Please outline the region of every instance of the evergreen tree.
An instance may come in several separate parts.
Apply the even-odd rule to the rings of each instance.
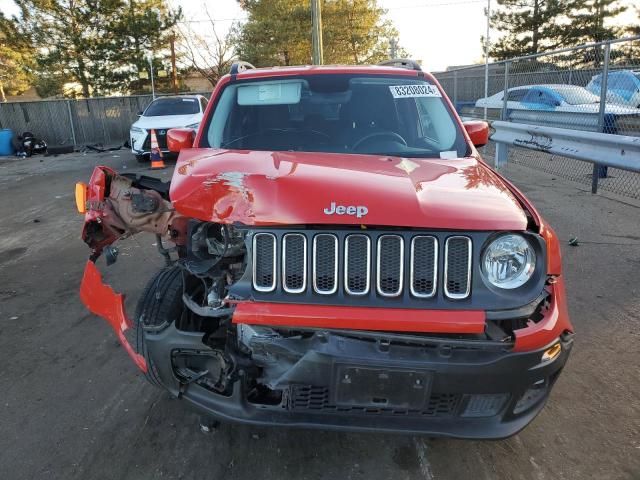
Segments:
[[[640,6],[636,8],[636,15],[637,19],[635,23],[627,27],[627,32],[629,35],[636,36],[640,35]]]
[[[615,38],[622,33],[624,29],[612,22],[607,22],[627,10],[626,6],[620,4],[620,0],[576,0],[571,15],[571,23],[570,28],[566,29],[564,37],[564,44],[570,46],[583,44],[593,42],[600,42]]]
[[[120,70],[118,76],[117,83],[132,91],[141,91],[139,72],[148,70],[148,55],[154,56],[154,69],[156,71],[163,66],[160,59],[155,58],[155,54],[166,51],[169,47],[171,37],[174,33],[175,26],[182,17],[181,10],[172,11],[165,0],[126,0],[120,19],[113,25],[117,46],[117,62],[127,67]]]
[[[0,101],[6,102],[6,95],[14,95],[22,93],[30,87],[32,79],[33,55],[33,50],[27,38],[15,29],[15,23],[6,18],[0,12]]]
[[[118,18],[122,7],[120,0],[16,0],[21,11],[20,28],[31,36],[33,44],[38,47],[37,64],[40,71],[47,72],[45,77],[57,79],[54,83],[59,85],[65,82],[76,82],[81,86],[82,95],[86,97],[113,87],[111,83],[112,61],[116,53],[114,48],[116,43],[111,27]]]
[[[248,14],[248,20],[240,26],[236,39],[237,57],[260,66],[308,64],[311,62],[311,8],[309,0],[239,0],[240,5]],[[377,0],[323,0],[322,5],[323,35],[323,54],[325,63],[374,63],[389,57],[390,39],[397,38],[398,33],[391,23],[384,18],[386,11],[378,6]],[[398,55],[407,55],[403,49],[398,49]]]
[[[146,67],[146,53],[159,51],[168,47],[167,32],[180,19],[181,12],[171,12],[164,0],[15,0],[21,12],[19,17],[13,19],[13,28],[17,31],[25,32],[35,49],[36,85],[40,93],[47,96],[63,94],[63,84],[75,81],[80,87],[81,95],[85,97],[116,93],[126,93],[138,75],[138,71]]]
[[[490,49],[490,56],[498,60],[539,53],[557,48],[562,45],[564,33],[567,27],[561,24],[563,17],[567,16],[575,0],[498,0],[498,10],[490,16],[493,28],[505,34]]]

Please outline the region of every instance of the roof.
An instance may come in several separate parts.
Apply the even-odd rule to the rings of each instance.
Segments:
[[[509,88],[509,90],[516,90],[528,88],[541,88],[558,89],[562,88],[566,89],[567,88],[584,89],[584,87],[578,85],[564,84],[534,84],[530,85],[524,85],[516,87]]]
[[[278,66],[248,69],[241,72],[237,73],[237,78],[256,78],[274,76],[313,75],[314,74],[338,74],[342,73],[359,74],[391,74],[415,77],[421,72],[403,67],[371,65],[366,66],[344,65],[308,65],[304,66]],[[425,75],[431,75],[425,72]]]
[[[181,94],[179,95],[164,95],[158,96],[154,99],[156,100],[167,99],[174,99],[193,98],[199,98],[204,96],[201,94]]]

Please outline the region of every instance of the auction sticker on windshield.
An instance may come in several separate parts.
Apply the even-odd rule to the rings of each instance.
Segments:
[[[435,85],[422,84],[424,85],[412,85],[388,86],[394,98],[402,98],[425,97],[441,97],[441,94]]]

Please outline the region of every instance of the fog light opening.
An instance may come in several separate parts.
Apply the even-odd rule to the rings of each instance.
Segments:
[[[542,362],[549,362],[554,360],[558,357],[562,350],[562,347],[560,341],[549,348],[543,353],[541,358]]]
[[[549,386],[547,379],[543,379],[534,383],[523,395],[516,404],[513,410],[513,414],[519,414],[529,409],[540,402],[547,394]]]

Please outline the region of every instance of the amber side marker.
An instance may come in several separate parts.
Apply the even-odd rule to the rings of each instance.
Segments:
[[[79,213],[82,214],[86,213],[87,184],[81,182],[77,182],[75,186],[75,194],[76,206]]]
[[[542,361],[551,361],[555,359],[561,352],[562,348],[560,343],[556,343],[556,344],[549,348],[543,353],[542,357]]]

